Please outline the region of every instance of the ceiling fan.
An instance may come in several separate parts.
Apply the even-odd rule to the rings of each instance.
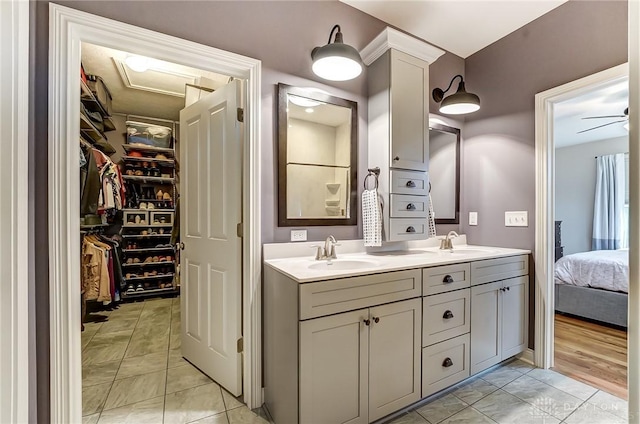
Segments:
[[[581,119],[604,119],[621,118],[625,119],[620,119],[590,128],[576,132],[578,134],[597,129],[607,126],[628,121],[628,107],[624,109],[623,115],[610,115],[598,116],[584,117]]]

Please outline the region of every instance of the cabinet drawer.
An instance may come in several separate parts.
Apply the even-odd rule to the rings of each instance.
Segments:
[[[426,218],[420,218],[416,219],[408,218],[389,218],[388,241],[420,240],[427,238],[428,231]]]
[[[423,313],[422,340],[423,346],[429,346],[439,342],[470,332],[470,288],[464,289],[423,298]]]
[[[427,196],[420,196],[396,194],[390,194],[390,217],[407,217],[409,218],[416,217],[426,218],[428,214]]]
[[[300,284],[300,319],[303,320],[342,312],[416,297],[420,296],[421,282],[421,270],[411,270],[394,272],[310,283]]]
[[[471,262],[471,284],[474,285],[526,275],[528,274],[528,255],[520,255],[508,257]]]
[[[452,385],[470,376],[469,365],[469,354],[470,338],[469,333],[422,349],[422,397],[425,397]]]
[[[453,265],[441,266],[423,269],[423,296],[431,295],[459,289],[469,287],[471,279],[470,274],[470,263],[463,263]]]
[[[429,192],[428,187],[428,174],[425,172],[417,172],[398,170],[390,170],[391,178],[391,182],[390,193],[399,194],[405,194],[426,196]]]

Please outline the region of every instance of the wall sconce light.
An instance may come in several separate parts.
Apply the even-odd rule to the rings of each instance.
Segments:
[[[362,70],[362,60],[357,50],[351,46],[343,43],[343,37],[339,25],[335,25],[331,31],[328,43],[321,47],[315,47],[312,51],[311,56],[313,61],[312,70],[318,76],[325,79],[335,81],[345,81],[355,78],[361,74]],[[331,41],[333,34],[337,30],[333,44]]]
[[[441,113],[450,114],[464,114],[474,112],[480,109],[480,100],[478,96],[472,93],[466,92],[463,77],[460,75],[455,75],[446,90],[435,88],[432,92],[432,97],[437,103],[441,102],[439,110]],[[458,77],[461,79],[456,93],[444,98],[444,94],[450,89],[454,81]]]

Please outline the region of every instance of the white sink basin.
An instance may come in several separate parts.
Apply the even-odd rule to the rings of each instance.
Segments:
[[[354,260],[346,259],[344,260],[338,259],[329,262],[325,261],[319,262],[309,265],[309,269],[322,270],[353,270],[378,266],[379,264],[378,262],[365,260]]]

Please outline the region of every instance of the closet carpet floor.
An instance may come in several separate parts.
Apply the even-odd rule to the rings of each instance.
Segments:
[[[140,424],[176,423],[239,424],[267,424],[269,420],[261,407],[252,411],[182,357],[180,342],[180,297],[163,299],[150,299],[143,302],[125,303],[114,311],[100,312],[91,315],[103,315],[107,317],[107,321],[86,323],[82,335],[83,424],[131,423]]]

